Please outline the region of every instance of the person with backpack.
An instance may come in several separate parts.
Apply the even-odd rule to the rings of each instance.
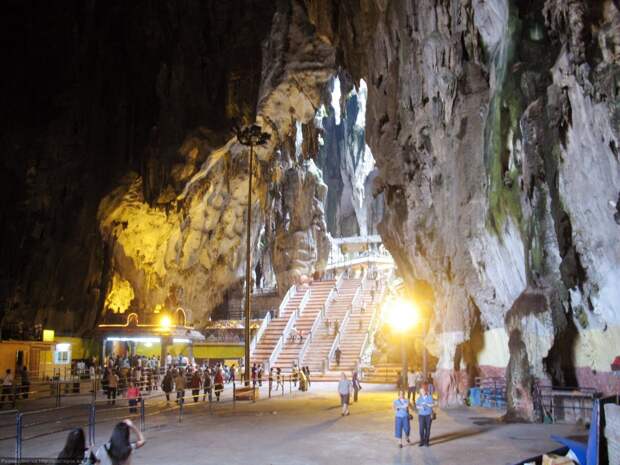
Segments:
[[[195,403],[198,402],[202,381],[199,373],[196,369],[191,377],[190,386],[192,390],[192,394]]]
[[[109,441],[98,449],[95,457],[99,465],[130,465],[132,453],[137,449],[141,448],[145,443],[144,437],[138,428],[129,419],[125,419],[114,427]],[[130,438],[132,431],[138,439],[134,442],[130,442]]]

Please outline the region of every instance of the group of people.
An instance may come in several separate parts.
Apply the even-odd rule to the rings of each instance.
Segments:
[[[28,399],[30,388],[30,378],[26,366],[18,367],[19,383],[16,381],[11,369],[6,369],[5,373],[2,379],[2,383],[0,399],[0,408],[4,408],[6,404],[10,409],[13,402],[21,397],[23,399]]]
[[[408,444],[410,441],[410,422],[413,418],[413,412],[416,412],[418,416],[419,432],[420,440],[418,445],[421,447],[429,447],[431,424],[435,416],[434,407],[435,405],[433,396],[434,388],[431,378],[426,379],[422,373],[418,371],[411,370],[407,374],[406,387],[402,377],[399,376],[398,389],[399,397],[393,403],[393,407],[395,414],[395,436],[399,441],[399,447],[403,448],[403,436]]]
[[[201,391],[203,403],[208,398],[209,402],[212,402],[214,393],[218,403],[224,389],[225,377],[225,373],[222,364],[218,363],[215,367],[203,366],[200,368],[184,367],[169,368],[164,375],[161,386],[162,390],[165,394],[167,403],[170,403],[170,394],[176,391],[176,398],[175,403],[184,402],[185,396],[185,391],[188,387],[191,391],[194,402],[199,402]]]
[[[86,448],[86,438],[82,428],[76,428],[70,431],[64,447],[57,458],[57,465],[74,463],[84,465],[129,465],[131,462],[131,457],[134,451],[145,444],[145,439],[139,429],[135,426],[131,420],[127,419],[118,423],[114,427],[109,441],[99,447]],[[136,440],[132,442],[131,438],[132,432]]]

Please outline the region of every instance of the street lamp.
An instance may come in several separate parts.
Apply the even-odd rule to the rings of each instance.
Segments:
[[[385,313],[387,322],[393,331],[400,335],[402,365],[401,378],[401,385],[406,386],[407,382],[408,362],[404,339],[406,333],[416,326],[419,320],[419,312],[417,307],[412,303],[407,301],[402,298],[397,298],[386,303]]]
[[[252,202],[252,183],[254,147],[258,145],[263,145],[267,143],[271,137],[270,133],[262,132],[260,125],[254,124],[237,130],[237,139],[242,145],[250,147],[248,177],[248,196],[247,219],[246,250],[246,287],[244,336],[245,356],[245,372],[244,370],[245,385],[249,387],[250,379],[250,316],[251,308],[250,304],[251,288],[251,224]]]

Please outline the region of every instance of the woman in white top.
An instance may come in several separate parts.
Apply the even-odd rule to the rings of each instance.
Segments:
[[[114,428],[109,442],[100,447],[96,454],[99,465],[130,465],[132,452],[145,444],[145,440],[143,435],[131,420],[127,419],[122,422],[118,423]],[[132,430],[137,437],[137,441],[133,443],[130,440],[130,434]]]

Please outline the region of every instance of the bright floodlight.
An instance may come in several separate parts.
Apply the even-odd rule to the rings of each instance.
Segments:
[[[391,328],[395,331],[403,333],[409,330],[415,326],[419,319],[419,315],[418,310],[414,304],[401,298],[398,298],[387,302],[385,311],[386,313],[386,320]]]
[[[169,329],[171,325],[171,321],[169,316],[165,315],[163,315],[160,320],[160,326],[164,329]]]

